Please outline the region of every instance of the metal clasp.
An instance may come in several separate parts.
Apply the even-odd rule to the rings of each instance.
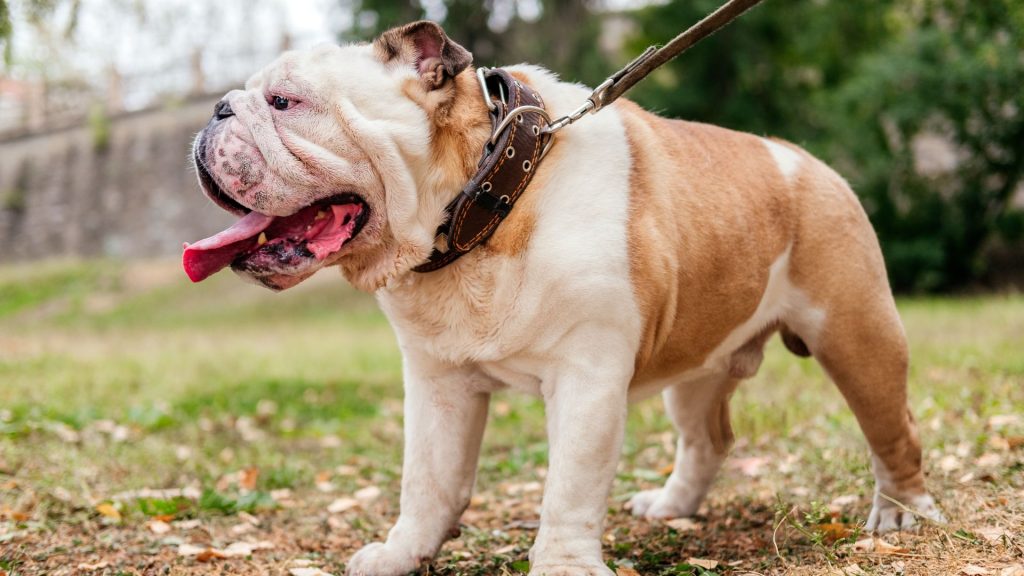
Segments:
[[[572,124],[584,116],[589,113],[595,113],[604,107],[603,95],[614,82],[614,78],[608,78],[593,91],[584,103],[584,104],[569,114],[562,117],[550,123],[543,131],[547,134],[552,134],[563,128]]]
[[[498,107],[492,100],[486,81],[486,73],[490,69],[486,67],[479,67],[476,71],[477,78],[479,83],[484,101],[488,108],[492,113]]]

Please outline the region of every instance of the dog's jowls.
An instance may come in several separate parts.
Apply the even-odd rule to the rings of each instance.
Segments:
[[[875,235],[853,192],[836,173],[795,145],[706,125],[662,119],[624,100],[561,132],[515,209],[487,243],[447,268],[421,275],[410,270],[429,256],[445,206],[472,175],[491,126],[467,54],[433,23],[420,22],[386,32],[373,43],[287,53],[228,95],[196,142],[195,153],[205,191],[219,204],[245,218],[235,228],[191,247],[193,263],[232,265],[237,272],[278,290],[294,285],[324,266],[337,265],[356,287],[375,292],[395,329],[404,358],[406,435],[400,514],[386,541],[362,548],[349,562],[350,575],[404,575],[435,555],[470,501],[490,393],[506,387],[541,396],[546,402],[550,455],[540,527],[530,554],[532,575],[610,575],[601,558],[602,525],[622,442],[628,401],[660,392],[679,434],[674,471],[663,488],[637,494],[628,505],[641,518],[690,516],[697,510],[732,442],[728,402],[739,381],[756,374],[766,339],[779,330],[791,351],[816,357],[846,397],[872,449],[876,491],[867,527],[878,532],[910,528],[916,519],[895,501],[931,518],[942,518],[924,486],[920,446],[906,397],[907,347]],[[514,66],[512,75],[539,91],[554,117],[574,109],[589,93],[535,66]]]

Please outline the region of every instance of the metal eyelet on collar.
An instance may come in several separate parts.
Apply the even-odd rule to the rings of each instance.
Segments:
[[[525,160],[523,163],[523,169],[526,173],[530,171],[532,167],[532,162],[531,164],[530,160]]]
[[[515,150],[513,146],[509,146],[505,151],[505,155],[510,159],[514,157],[515,155]]]

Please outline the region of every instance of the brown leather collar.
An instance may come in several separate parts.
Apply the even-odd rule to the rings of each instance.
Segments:
[[[512,77],[508,72],[500,68],[478,70],[485,96],[488,100],[494,135],[485,146],[477,172],[456,198],[446,208],[447,217],[437,231],[438,239],[448,247],[446,251],[434,249],[428,261],[414,268],[416,272],[428,272],[443,268],[485,241],[509,213],[531,180],[544,153],[551,137],[545,130],[549,122],[541,97],[533,89]]]

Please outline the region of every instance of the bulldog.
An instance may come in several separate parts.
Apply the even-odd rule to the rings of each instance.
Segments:
[[[507,388],[540,396],[545,401],[550,453],[540,524],[530,555],[530,575],[612,575],[602,560],[601,531],[622,442],[629,401],[659,393],[679,435],[673,471],[663,488],[637,493],[627,505],[635,515],[652,520],[695,514],[733,440],[728,402],[739,382],[756,374],[766,340],[778,331],[790,351],[817,359],[842,392],[870,445],[876,488],[866,528],[879,532],[913,528],[917,515],[938,520],[942,515],[925,487],[920,444],[907,400],[908,350],[876,236],[857,198],[842,177],[796,145],[707,125],[658,117],[623,99],[559,133],[513,210],[485,243],[446,267],[425,274],[412,270],[430,257],[448,205],[472,176],[493,128],[467,52],[430,21],[389,30],[371,43],[287,52],[217,104],[213,118],[195,139],[194,158],[202,189],[219,206],[241,217],[235,226],[185,248],[184,267],[196,282],[227,266],[242,276],[276,291],[294,286],[321,268],[336,266],[353,286],[374,293],[394,328],[403,357],[405,436],[400,513],[385,542],[367,545],[348,562],[349,575],[398,576],[430,560],[455,530],[470,500],[491,392]],[[535,66],[519,65],[505,69],[541,96],[552,116],[567,114],[587,98],[589,91]]]

